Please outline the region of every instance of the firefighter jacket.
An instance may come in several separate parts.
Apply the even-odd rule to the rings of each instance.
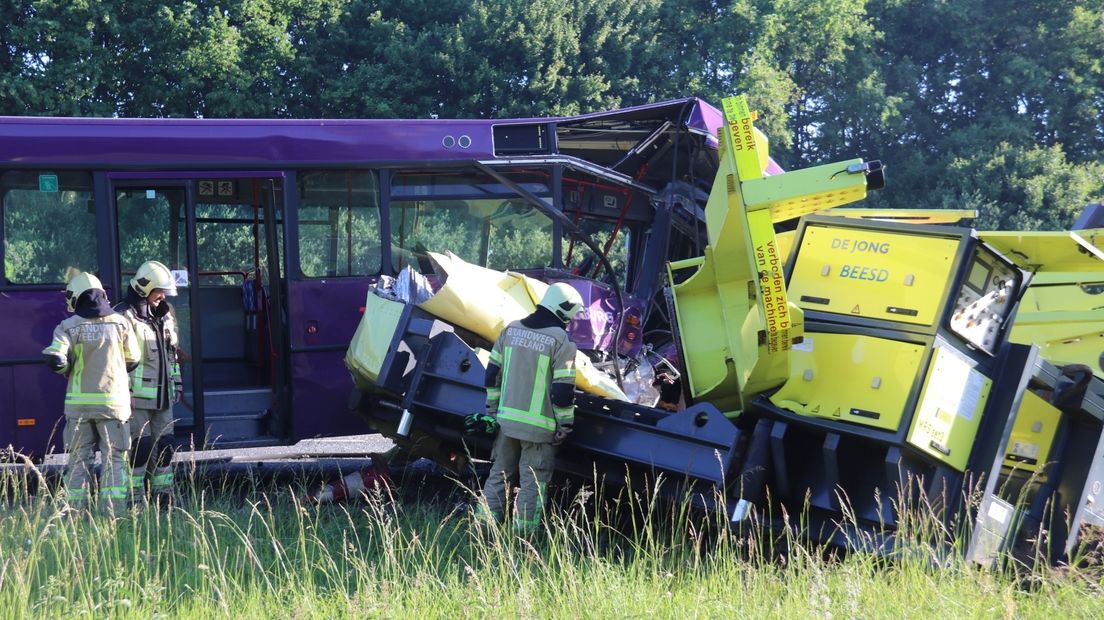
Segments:
[[[164,410],[172,406],[175,392],[181,389],[182,383],[176,352],[178,344],[177,330],[172,312],[166,312],[160,317],[151,315],[143,304],[142,311],[125,301],[117,304],[114,309],[127,319],[135,333],[140,359],[138,367],[131,372],[130,381],[133,408],[147,410]]]
[[[514,321],[503,330],[496,341],[491,354],[491,363],[502,367],[497,386],[488,386],[487,409],[496,416],[503,434],[517,440],[544,443],[551,442],[556,430],[574,423],[574,407],[554,407],[551,398],[551,384],[564,383],[574,386],[576,373],[575,366],[576,347],[564,329],[558,326],[535,328],[525,327],[521,321]]]
[[[64,411],[67,417],[87,419],[114,419],[127,422],[131,414],[130,396],[127,366],[139,360],[138,348],[129,322],[118,313],[104,316],[90,318],[74,315],[64,320],[55,328],[51,344],[42,352],[53,361],[58,373],[68,377]]]

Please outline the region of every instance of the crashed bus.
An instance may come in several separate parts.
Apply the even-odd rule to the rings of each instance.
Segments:
[[[716,165],[714,131],[721,116],[697,98],[567,118],[472,120],[249,120],[2,117],[0,127],[0,316],[7,335],[0,342],[0,447],[36,458],[60,449],[64,380],[44,366],[39,353],[66,312],[63,293],[67,275],[78,270],[96,273],[115,300],[142,261],[158,260],[174,271],[180,295],[172,299],[180,332],[184,397],[174,408],[177,442],[195,448],[276,445],[313,437],[368,433],[367,420],[347,413],[353,383],[342,361],[364,309],[365,292],[383,276],[396,276],[408,267],[429,274],[427,251],[446,248],[469,261],[495,269],[575,271],[598,282],[616,280],[618,286],[596,285],[594,333],[576,332],[602,350],[613,350],[607,325],[624,323],[622,342],[641,342],[643,300],[654,296],[656,281],[642,275],[661,270],[665,255],[686,258],[700,253],[705,240],[699,204]],[[572,224],[588,234],[576,236],[525,199],[529,194],[567,207]],[[622,322],[612,297],[622,292],[634,317]],[[656,188],[667,192],[672,206],[656,219]],[[673,169],[682,182],[667,183]]]

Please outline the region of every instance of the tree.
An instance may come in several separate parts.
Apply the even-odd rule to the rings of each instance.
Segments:
[[[934,5],[919,4],[897,0],[872,1],[870,11],[884,35],[879,48],[887,96],[896,99],[894,131],[880,134],[884,158],[890,164],[890,188],[871,202],[882,206],[923,207],[950,204],[973,195],[987,196],[984,221],[997,226],[1032,224],[1051,226],[1056,222],[1039,214],[995,216],[992,204],[1010,211],[1034,207],[991,197],[1030,178],[1040,178],[1040,160],[1062,162],[1071,169],[1061,178],[1091,180],[1102,153],[1100,111],[1104,90],[1099,51],[1104,25],[1099,18],[1104,9],[1103,2],[997,2],[974,0]],[[1079,204],[1062,205],[1060,213],[1081,208],[1093,190],[1081,185],[1060,193]],[[985,171],[983,178],[966,178],[963,170]],[[931,190],[939,178],[939,196]],[[955,183],[963,183],[952,192],[944,193]]]
[[[1002,142],[994,149],[978,152],[953,160],[948,170],[942,175],[926,198],[934,207],[978,209],[979,215],[976,226],[982,229],[1011,230],[1069,230],[1085,204],[1104,193],[1104,164],[1095,163],[1076,166],[1070,165],[1060,147],[1018,147]]]
[[[25,79],[27,66],[34,61],[29,41],[32,37],[28,24],[34,17],[30,6],[18,0],[1,0],[0,5],[0,14],[5,20],[4,28],[0,30],[0,113],[10,115],[35,114],[39,106],[38,93],[34,86]]]
[[[882,159],[888,166],[889,189],[868,199],[878,207],[930,207],[991,195],[962,171],[985,169],[988,183],[1003,187],[1041,174],[1034,152],[1060,153],[1071,184],[1094,178],[1094,162],[1104,160],[1104,68],[1099,41],[1104,40],[1104,0],[960,0],[934,3],[909,0],[645,0],[446,0],[431,4],[413,0],[100,0],[0,0],[6,28],[0,35],[0,111],[13,114],[246,117],[472,117],[564,115],[692,95],[714,102],[734,93],[747,93],[778,161],[790,168],[856,156]],[[1088,185],[1059,192],[1073,200],[1092,196]],[[991,164],[998,151],[1005,155],[1005,164]],[[1021,221],[1043,224],[1048,219],[1029,216]],[[1020,208],[1009,201],[996,200],[1008,210]],[[1010,226],[1012,219],[999,217],[991,221]]]

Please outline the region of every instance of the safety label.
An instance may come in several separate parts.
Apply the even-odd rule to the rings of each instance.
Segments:
[[[750,111],[745,95],[734,97],[726,98],[721,101],[733,146],[733,154],[735,159],[740,180],[745,181],[760,178],[762,174],[753,123],[755,114]]]
[[[954,413],[967,421],[973,421],[975,414],[984,400],[988,379],[969,364],[965,359],[948,347],[938,347],[936,359],[932,372],[935,381],[941,387],[928,395],[931,403],[938,408]],[[948,424],[952,421],[947,419]]]
[[[39,184],[39,191],[47,193],[55,193],[59,191],[59,187],[58,176],[55,174],[40,174],[38,178]]]
[[[772,353],[791,349],[791,326],[782,261],[771,229],[769,235],[755,235],[757,228],[754,221],[763,217],[753,217],[749,214],[753,239],[767,237],[767,241],[755,244],[755,259],[767,328],[767,352]],[[766,218],[765,225],[770,227],[769,213],[764,211]]]
[[[810,353],[814,351],[814,339],[810,336],[806,334],[801,342],[793,345],[792,349],[796,351],[810,352]]]
[[[999,502],[999,500],[991,500],[987,513],[989,517],[1002,524],[1007,523],[1010,512],[1009,506]]]
[[[1038,443],[1031,443],[1018,441],[1014,441],[1011,451],[1012,455],[1026,459],[1037,459],[1040,447]]]

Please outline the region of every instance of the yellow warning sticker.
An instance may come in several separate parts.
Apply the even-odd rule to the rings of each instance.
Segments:
[[[754,114],[750,111],[745,95],[723,99],[722,104],[727,126],[730,133],[738,173],[741,181],[746,181],[762,177],[758,147],[754,127]]]
[[[791,323],[783,267],[784,263],[777,246],[769,211],[748,213],[749,232],[755,248],[754,253],[767,329],[767,353],[774,353],[791,349]]]
[[[732,122],[732,120],[751,116],[751,112],[745,95],[740,95],[734,97],[724,98],[722,102],[723,110],[727,118]]]

